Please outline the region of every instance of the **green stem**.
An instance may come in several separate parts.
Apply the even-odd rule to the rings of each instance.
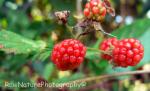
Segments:
[[[67,29],[70,33],[73,38],[75,38],[75,36],[72,31],[73,31],[71,27],[67,24],[66,23],[66,27]]]
[[[106,53],[106,52],[102,50],[94,48],[87,47],[88,50],[91,50],[103,53],[107,54]]]

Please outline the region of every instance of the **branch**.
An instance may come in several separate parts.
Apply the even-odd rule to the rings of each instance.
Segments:
[[[82,15],[82,0],[77,0],[76,3],[77,15],[80,16]],[[79,22],[82,20],[78,19],[78,23]]]
[[[99,22],[95,22],[93,23],[95,30],[100,31],[105,34],[113,37],[117,37],[109,33],[105,32],[105,30],[104,30]]]
[[[115,77],[127,75],[132,75],[139,74],[143,74],[150,73],[150,70],[145,71],[147,70],[142,70],[140,71],[133,71],[123,72],[112,74],[108,75],[110,74],[106,75],[98,76],[93,77],[89,77],[82,79],[71,81],[63,84],[77,83],[85,82],[89,82],[102,79],[107,79],[105,78],[109,79]]]

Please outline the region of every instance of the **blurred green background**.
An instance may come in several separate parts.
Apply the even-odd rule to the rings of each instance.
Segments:
[[[68,30],[73,26],[80,20],[77,19],[78,13],[83,13],[78,11],[77,4],[78,0],[0,0],[0,47],[3,43],[6,48],[5,50],[0,50],[0,91],[70,91],[74,90],[85,91],[150,91],[150,74],[144,74],[138,75],[117,77],[111,80],[107,79],[104,81],[97,81],[89,83],[86,83],[86,87],[77,88],[77,87],[58,89],[60,88],[43,88],[21,87],[6,87],[3,85],[7,82],[17,83],[18,82],[30,82],[37,83],[42,82],[53,83],[62,83],[74,80],[91,76],[95,76],[105,74],[114,74],[120,72],[140,70],[150,70],[150,39],[149,41],[150,33],[150,0],[110,0],[112,5],[115,9],[116,13],[116,17],[111,17],[108,13],[102,25],[106,32],[109,32],[116,36],[120,39],[133,37],[139,39],[144,46],[145,50],[145,54],[143,59],[136,67],[120,68],[112,68],[112,65],[107,62],[99,57],[99,54],[92,50],[87,50],[86,57],[83,64],[79,68],[72,71],[59,71],[53,64],[50,59],[50,54],[52,50],[54,44],[68,38],[72,38]],[[86,46],[98,49],[100,41],[110,36],[106,36],[102,33],[96,32],[97,33],[92,33],[81,38],[81,40]],[[68,27],[58,24],[54,18],[54,12],[62,10],[67,10],[71,11],[68,21]],[[82,10],[87,0],[81,0],[81,4]],[[7,38],[4,37],[7,36]],[[13,47],[13,49],[10,48]]]

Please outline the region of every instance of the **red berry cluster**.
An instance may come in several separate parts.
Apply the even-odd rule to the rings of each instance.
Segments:
[[[55,45],[51,55],[51,59],[53,62],[58,68],[59,69],[63,71],[67,70],[71,70],[76,68],[83,62],[85,54],[86,54],[86,48],[80,41],[73,39],[67,39],[65,40],[60,43]]]
[[[101,56],[103,59],[112,60],[112,61],[115,65],[116,66],[125,67],[130,66],[134,66],[138,64],[143,57],[144,53],[144,49],[141,43],[136,39],[132,38],[120,40],[120,41],[115,38],[112,38],[108,39],[104,41],[100,44],[100,50],[102,50],[106,52],[107,53],[103,53]]]
[[[106,14],[106,7],[105,7],[103,2],[100,0],[90,0],[90,1],[86,3],[84,11],[85,18],[86,17],[90,19],[92,19],[98,21],[102,21]]]
[[[103,52],[101,56],[102,58],[107,60],[111,60],[112,63],[116,66],[125,67],[130,66],[134,66],[138,64],[143,57],[144,53],[144,49],[141,43],[136,39],[132,38],[120,40],[118,40],[115,38],[110,38],[108,39],[103,41],[100,45],[100,50],[103,51]],[[51,55],[51,59],[53,62],[58,68],[59,69],[63,71],[67,70],[71,70],[76,68],[83,62],[86,52],[86,48],[80,41],[73,39],[67,39],[63,41],[62,42],[55,45]]]

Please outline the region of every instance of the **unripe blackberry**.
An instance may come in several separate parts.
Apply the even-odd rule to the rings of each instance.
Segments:
[[[104,18],[106,14],[106,7],[105,7],[103,2],[100,0],[92,0],[90,1],[85,4],[84,13],[85,17],[89,19],[90,19],[97,21],[101,21],[99,22],[103,21]]]

